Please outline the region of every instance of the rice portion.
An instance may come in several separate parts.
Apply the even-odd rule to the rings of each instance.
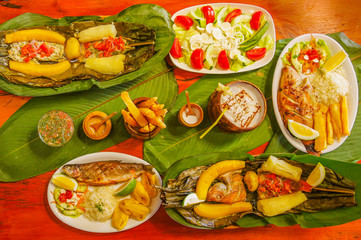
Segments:
[[[323,74],[322,72],[318,71],[312,76],[309,79],[312,86],[313,86],[314,92],[317,102],[327,105],[335,103],[338,103],[341,96],[346,96],[349,91],[349,83],[344,76],[344,68],[338,68],[333,71]]]
[[[109,187],[96,187],[94,191],[87,193],[84,203],[85,212],[84,216],[90,220],[95,221],[103,222],[109,220],[112,215],[114,210],[118,203],[116,199],[113,194],[114,190]]]

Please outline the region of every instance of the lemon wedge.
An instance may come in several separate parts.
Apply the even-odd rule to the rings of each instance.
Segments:
[[[288,122],[288,128],[291,133],[296,137],[303,140],[312,140],[318,137],[319,136],[319,132],[305,125],[294,121],[289,119]]]
[[[52,178],[52,183],[57,186],[64,189],[69,190],[76,191],[78,184],[76,180],[66,175],[62,174],[54,174]]]
[[[196,193],[191,193],[185,197],[182,203],[182,207],[185,207],[191,205],[197,204],[206,201],[204,200],[199,199]]]
[[[307,179],[306,182],[312,186],[313,187],[315,187],[322,183],[323,179],[324,181],[325,175],[326,175],[324,166],[319,162],[313,170]]]
[[[335,69],[342,64],[345,60],[347,56],[347,54],[342,50],[340,51],[328,59],[327,58],[326,62],[322,65],[321,70],[325,73],[329,72]]]

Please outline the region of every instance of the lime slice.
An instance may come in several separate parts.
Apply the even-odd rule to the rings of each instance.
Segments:
[[[328,59],[326,61],[321,67],[322,71],[326,73],[331,71],[335,69],[341,65],[345,60],[347,56],[347,54],[342,50],[340,51]]]
[[[305,125],[294,121],[289,119],[288,122],[288,128],[291,133],[296,137],[303,140],[312,140],[318,137],[319,136],[319,132]]]
[[[313,170],[307,179],[307,180],[305,181],[313,187],[315,187],[322,183],[325,177],[325,169],[323,165],[319,162]]]
[[[136,179],[132,178],[124,183],[115,191],[114,195],[117,196],[126,196],[130,194],[134,191],[137,182]]]
[[[204,200],[199,199],[196,193],[192,193],[188,195],[184,198],[184,199],[182,203],[182,207],[183,207],[196,204],[199,203],[206,201]]]
[[[66,175],[62,174],[54,174],[51,181],[52,181],[53,184],[61,188],[68,190],[76,191],[78,184],[76,180]]]

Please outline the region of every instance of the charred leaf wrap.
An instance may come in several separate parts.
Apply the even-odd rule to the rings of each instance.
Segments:
[[[208,166],[197,166],[184,171],[175,179],[169,179],[166,187],[161,189],[161,197],[165,208],[174,208],[187,222],[201,227],[212,228],[220,228],[235,224],[241,218],[247,214],[254,214],[264,218],[262,213],[257,210],[256,206],[258,198],[257,191],[253,192],[247,191],[247,201],[251,203],[253,207],[253,211],[234,214],[224,218],[216,219],[205,218],[197,215],[193,209],[194,205],[186,207],[182,207],[182,201],[187,195],[195,191],[197,182],[202,172],[208,168]],[[317,190],[313,189],[311,193],[305,193],[309,199],[286,213],[316,212],[343,207],[349,207],[357,205],[354,192],[356,186],[353,181],[337,173],[331,169],[325,167],[326,173],[324,181],[318,186],[321,190]],[[302,163],[286,159],[282,159],[291,164],[299,167],[303,169],[301,179],[305,181],[314,168],[315,164]],[[242,173],[249,171],[257,171],[265,160],[262,159],[251,161],[246,161],[246,166]]]
[[[98,81],[105,81],[136,70],[142,67],[145,62],[155,54],[155,45],[156,35],[154,30],[149,28],[144,25],[136,23],[118,22],[113,23],[117,31],[117,36],[120,36],[128,41],[131,46],[124,49],[121,53],[125,55],[124,66],[124,70],[120,73],[116,75],[104,74],[95,71],[85,67],[83,62],[79,60],[70,61],[71,67],[64,72],[50,77],[39,76],[35,77],[30,75],[25,74],[9,69],[9,58],[7,52],[10,48],[10,44],[5,43],[5,35],[11,33],[18,31],[28,29],[43,29],[53,31],[59,33],[67,39],[71,37],[76,37],[79,32],[86,29],[100,25],[105,25],[110,23],[97,22],[95,21],[89,21],[87,22],[77,22],[73,23],[69,26],[43,26],[19,29],[0,31],[0,72],[7,80],[16,84],[23,84],[38,87],[58,87],[69,83],[75,80],[79,80],[93,78]],[[54,64],[56,61],[47,61],[45,62],[41,62],[41,64]],[[140,45],[136,45],[139,43],[143,43],[145,42],[154,44]]]

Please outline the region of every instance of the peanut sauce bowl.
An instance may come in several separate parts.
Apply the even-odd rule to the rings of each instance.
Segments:
[[[264,120],[267,110],[267,106],[265,98],[261,90],[255,85],[246,81],[238,80],[229,83],[225,85],[228,90],[225,91],[215,90],[210,97],[207,108],[209,118],[214,123],[226,107],[227,109],[217,124],[220,129],[226,132],[231,132],[240,133],[252,130],[258,127]]]

